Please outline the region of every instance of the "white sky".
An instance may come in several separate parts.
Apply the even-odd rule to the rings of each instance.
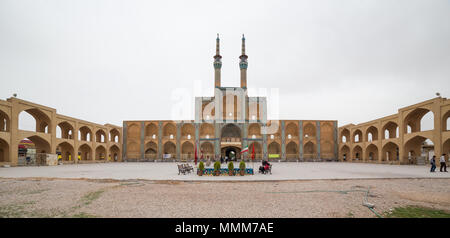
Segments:
[[[183,100],[190,115],[189,120],[194,118],[193,96],[212,96],[214,83],[213,59],[216,33],[220,33],[222,62],[222,86],[239,86],[239,70],[238,63],[242,32],[246,37],[246,52],[249,57],[248,87],[254,90],[251,95],[255,96],[264,90],[278,89],[279,119],[327,119],[338,120],[340,125],[363,122],[396,113],[398,108],[433,98],[438,91],[444,97],[450,97],[450,1],[427,0],[417,1],[365,0],[265,1],[98,1],[87,0],[68,1],[64,0],[44,1],[1,0],[0,5],[0,98],[5,99],[17,92],[19,98],[56,108],[58,113],[102,124],[107,123],[122,125],[122,120],[148,120],[171,119],[173,108],[180,103],[177,92],[186,92]],[[202,90],[194,89],[194,85],[200,85]]]

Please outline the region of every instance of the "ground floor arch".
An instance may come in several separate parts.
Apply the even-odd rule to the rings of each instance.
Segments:
[[[255,155],[255,159],[257,160],[261,160],[262,158],[262,147],[260,143],[256,141],[255,141],[251,143],[250,144],[248,148],[249,148],[249,150],[247,158],[250,159],[252,154],[253,148],[254,146]]]
[[[145,156],[144,154],[145,159],[156,159],[158,152],[158,147],[156,143],[152,141],[149,141],[145,146]]]
[[[450,161],[450,138],[448,139],[443,143],[442,152],[444,154],[446,154],[446,156],[445,156],[447,161]]]
[[[292,141],[286,145],[286,159],[298,159],[298,144],[296,142]]]
[[[100,145],[96,148],[95,155],[95,160],[97,160],[101,161],[106,159],[106,150],[104,146]]]
[[[405,155],[403,159],[404,161],[409,163],[412,164],[416,163],[418,157],[421,156],[422,152],[422,147],[426,145],[429,149],[434,150],[434,145],[431,140],[425,137],[421,136],[415,136],[407,141],[404,146],[404,155]],[[424,143],[425,141],[429,142],[431,143]]]
[[[399,149],[398,145],[392,142],[389,142],[383,146],[382,153],[382,161],[398,161],[399,159]]]
[[[269,160],[277,160],[281,158],[281,147],[279,143],[274,141],[268,145],[268,154]]]
[[[304,153],[303,157],[306,159],[313,159],[317,157],[317,153],[316,146],[313,142],[310,141],[305,144],[303,150],[304,148]]]
[[[34,145],[35,153],[42,153],[44,154],[51,153],[51,148],[50,143],[46,140],[39,136],[35,135],[36,136],[30,136],[26,138],[22,138],[25,140],[31,140]],[[18,140],[21,141],[23,140]]]
[[[359,146],[355,146],[352,151],[352,160],[356,160],[357,161],[362,160],[363,156],[363,151],[361,147]]]
[[[341,161],[350,161],[350,148],[346,145],[344,145],[341,149],[339,155]]]
[[[10,162],[9,155],[9,145],[5,140],[1,139],[0,140],[0,162]]]
[[[379,153],[377,145],[371,144],[366,148],[365,159],[367,161],[378,161],[378,153]]]
[[[92,149],[88,144],[84,144],[80,146],[78,152],[78,159],[81,161],[89,161],[93,159],[92,154]]]
[[[111,161],[116,162],[121,161],[121,157],[120,148],[116,145],[114,145],[110,147],[109,152],[109,156],[108,160]]]
[[[182,144],[181,149],[181,155],[182,159],[193,159],[194,157],[194,146],[190,141],[186,141]]]
[[[58,153],[58,158],[61,158],[61,160],[66,161],[70,161],[72,162],[76,160],[74,149],[72,145],[70,143],[66,142],[61,142],[63,143],[58,144],[56,150],[57,155]]]
[[[172,159],[176,157],[176,147],[174,143],[170,141],[169,141],[165,143],[163,149],[163,159],[167,160],[168,159]]]
[[[221,149],[221,154],[222,158],[227,159],[231,159],[232,161],[236,161],[240,159],[241,159],[241,152],[240,154],[241,149],[239,147],[233,146],[226,146]],[[248,158],[250,158],[250,154],[251,152],[249,149],[249,153]]]
[[[214,147],[212,143],[208,142],[203,142],[200,147],[200,157],[203,156],[203,159],[214,158]]]

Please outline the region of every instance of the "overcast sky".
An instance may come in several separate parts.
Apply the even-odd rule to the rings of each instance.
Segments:
[[[339,124],[359,123],[396,113],[398,108],[433,98],[438,91],[444,97],[450,97],[450,1],[426,0],[381,0],[241,1],[146,1],[80,0],[74,1],[0,0],[0,99],[6,99],[16,92],[19,98],[56,108],[58,113],[102,124],[107,123],[122,125],[122,120],[148,120],[171,119],[174,106],[180,103],[179,92],[183,93],[190,108],[190,119],[194,118],[193,96],[213,96],[214,76],[213,61],[216,34],[220,33],[222,62],[222,86],[239,86],[239,73],[238,58],[240,54],[241,35],[245,32],[248,61],[248,85],[251,96],[262,95],[266,89],[271,110],[279,103],[279,119],[309,119],[338,120]],[[279,98],[272,100],[271,89],[278,89]],[[202,90],[194,89],[194,85],[199,85]]]

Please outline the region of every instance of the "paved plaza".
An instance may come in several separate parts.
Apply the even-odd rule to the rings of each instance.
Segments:
[[[368,179],[391,178],[450,178],[450,173],[441,173],[437,167],[437,172],[433,173],[429,173],[429,166],[407,165],[370,164],[360,163],[349,163],[329,162],[317,163],[309,162],[289,163],[285,162],[279,163],[273,163],[273,170],[272,174],[264,175],[256,172],[255,175],[237,176],[199,176],[194,173],[183,175],[178,175],[177,163],[156,163],[152,162],[140,163],[106,163],[84,164],[77,164],[53,166],[29,167],[20,167],[0,168],[0,178],[25,178],[29,177],[38,178],[73,178],[129,180],[135,179],[152,180],[215,181],[248,181],[295,180],[330,179]],[[247,166],[257,171],[260,164],[255,162],[254,165],[250,162]],[[238,163],[235,163],[235,167],[238,167]],[[225,162],[222,167],[226,167]]]

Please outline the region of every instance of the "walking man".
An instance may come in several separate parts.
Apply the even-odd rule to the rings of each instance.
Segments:
[[[431,169],[430,172],[435,172],[436,166],[435,156],[436,157],[434,154],[432,158],[430,161],[431,165]]]
[[[440,157],[440,172],[444,172],[448,172],[446,167],[445,154],[441,154],[443,155]],[[444,171],[443,170],[444,168]]]

